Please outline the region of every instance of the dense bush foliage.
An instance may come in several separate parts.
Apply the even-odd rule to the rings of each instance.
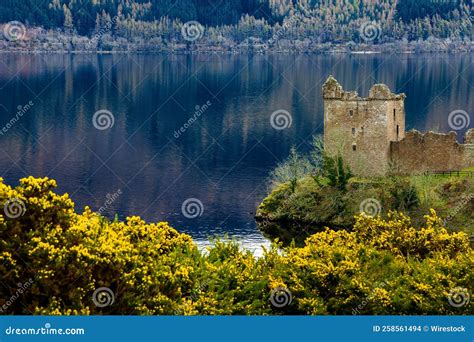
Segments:
[[[270,184],[275,187],[281,184],[288,183],[290,187],[291,193],[295,192],[298,180],[306,176],[310,175],[321,188],[328,186],[344,192],[345,191],[349,181],[353,174],[349,167],[344,161],[341,155],[331,156],[325,152],[322,138],[314,135],[312,143],[312,149],[308,156],[300,154],[294,146],[291,148],[289,157],[278,165],[270,174]]]
[[[234,242],[217,241],[206,253],[199,251],[189,236],[179,233],[165,223],[148,224],[137,217],[128,218],[126,222],[111,222],[86,208],[82,214],[77,213],[69,196],[54,193],[55,180],[30,178],[21,179],[19,187],[13,188],[0,181],[0,201],[5,211],[0,211],[0,309],[3,314],[263,314],[469,314],[474,312],[472,304],[456,307],[449,304],[448,298],[452,289],[460,287],[472,292],[474,254],[465,233],[448,233],[433,210],[420,230],[412,228],[409,217],[394,212],[385,220],[364,215],[358,216],[352,232],[327,230],[316,234],[307,239],[304,247],[272,248],[259,258],[243,250]],[[113,292],[114,300],[110,306],[98,307],[93,300],[94,291],[101,287],[107,287]],[[282,287],[291,297],[282,308],[272,305],[272,291]],[[12,202],[25,204],[15,211],[9,206]]]
[[[342,155],[330,156],[326,154],[323,154],[323,161],[321,169],[321,174],[312,177],[317,181],[319,181],[320,177],[327,179],[328,185],[341,191],[345,191],[349,181],[353,176],[352,172],[347,164],[345,165]]]
[[[295,191],[298,180],[308,174],[313,172],[315,167],[308,158],[302,156],[297,152],[295,147],[292,147],[290,151],[290,155],[285,161],[280,164],[272,171],[270,175],[271,181],[273,185],[277,185],[281,183],[289,183],[291,192]]]

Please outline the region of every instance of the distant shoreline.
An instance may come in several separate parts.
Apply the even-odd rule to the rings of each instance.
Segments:
[[[9,53],[13,52],[33,54],[68,53],[114,54],[131,53],[170,54],[263,54],[350,54],[359,55],[388,53],[393,54],[448,53],[468,53],[474,51],[474,41],[467,39],[459,39],[429,37],[424,40],[409,40],[405,39],[380,43],[357,43],[353,41],[343,41],[320,43],[316,37],[296,39],[263,40],[256,37],[248,37],[240,41],[227,40],[215,42],[204,39],[190,42],[183,39],[174,39],[168,40],[151,38],[147,40],[136,37],[125,38],[109,35],[97,38],[55,31],[47,31],[40,28],[27,30],[21,38],[16,40],[9,40],[0,38],[0,53]]]
[[[467,54],[474,53],[473,49],[466,50],[462,49],[450,50],[437,50],[423,49],[415,51],[410,50],[398,51],[391,49],[382,49],[378,50],[342,50],[338,49],[330,50],[295,50],[297,51],[271,49],[263,51],[245,50],[229,50],[197,49],[171,49],[149,50],[137,50],[133,49],[127,50],[55,50],[23,49],[4,49],[0,50],[0,54],[28,54],[32,55],[37,54],[49,54],[53,55],[68,54],[112,55],[129,54],[143,54],[158,55],[162,54],[181,55],[264,55],[354,55],[358,56],[373,55],[409,55],[436,54],[440,55]]]

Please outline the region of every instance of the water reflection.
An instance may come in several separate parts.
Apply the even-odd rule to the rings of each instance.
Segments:
[[[266,179],[269,171],[286,156],[292,144],[305,151],[312,135],[322,133],[323,114],[320,87],[329,74],[333,74],[346,89],[355,89],[365,96],[373,83],[386,82],[394,91],[406,93],[407,128],[411,129],[449,131],[447,116],[452,110],[461,109],[473,112],[473,55],[378,56],[235,56],[213,55],[185,56],[111,55],[22,55],[2,54],[0,58],[0,126],[4,126],[16,112],[17,106],[33,101],[35,105],[16,124],[0,137],[0,174],[7,182],[16,184],[18,179],[28,175],[53,177],[58,180],[60,192],[69,192],[79,208],[89,204],[95,211],[103,207],[109,193],[122,192],[105,213],[111,217],[116,212],[121,217],[137,214],[150,221],[166,220],[179,230],[188,232],[202,244],[209,236],[226,234],[241,239],[242,243],[251,246],[267,242],[256,227],[253,218],[256,207],[268,190]],[[293,117],[292,127],[282,131],[273,129],[269,121],[271,113],[279,109],[289,110]],[[100,131],[92,126],[92,116],[99,109],[106,109],[114,113],[115,123],[111,129]],[[203,215],[189,220],[181,214],[181,205],[187,198],[198,198],[204,205]],[[196,109],[209,101],[212,105],[177,138],[173,133],[189,121]]]

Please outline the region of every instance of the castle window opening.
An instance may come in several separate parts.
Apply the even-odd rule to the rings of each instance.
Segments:
[[[353,110],[349,110],[349,116],[352,117],[353,115]]]
[[[361,129],[361,133],[364,133],[364,127],[362,125]]]
[[[398,142],[399,138],[399,125],[397,125],[396,128],[396,139]]]
[[[354,136],[356,133],[356,128],[352,128],[352,135]]]
[[[393,109],[393,118],[395,122],[396,119],[396,109]]]
[[[353,143],[352,146],[352,150],[355,151],[356,151],[357,147],[355,143]]]

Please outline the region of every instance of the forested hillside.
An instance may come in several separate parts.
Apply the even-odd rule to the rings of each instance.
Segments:
[[[272,43],[277,39],[298,40],[310,39],[313,44],[359,42],[369,42],[375,44],[405,40],[412,41],[420,39],[425,40],[431,37],[445,39],[472,40],[473,30],[473,11],[472,0],[293,0],[1,0],[0,5],[0,24],[17,20],[28,27],[41,27],[91,37],[100,34],[100,40],[111,38],[142,39],[148,41],[154,38],[160,41],[182,41],[181,32],[183,23],[196,20],[207,31],[203,43],[234,42],[238,43],[250,38]]]

